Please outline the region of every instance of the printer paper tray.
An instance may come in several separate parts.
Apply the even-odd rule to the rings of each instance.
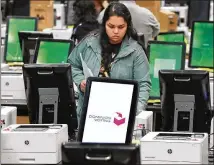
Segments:
[[[6,153],[2,152],[1,155],[1,164],[58,164],[61,160],[61,156],[59,156],[59,153],[26,153]]]
[[[1,99],[1,104],[4,105],[27,105],[26,100],[27,99]]]
[[[32,132],[36,132],[34,131],[39,132],[43,132],[48,130],[49,129],[59,129],[63,126],[59,125],[53,125],[55,124],[51,125],[47,125],[43,124],[44,125],[21,125],[12,131],[19,132],[29,132],[27,131]]]

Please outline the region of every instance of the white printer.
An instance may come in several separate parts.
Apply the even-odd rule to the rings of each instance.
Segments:
[[[38,124],[20,124],[22,125],[15,124],[17,125],[12,125],[3,129],[1,137],[1,163],[4,164],[57,164],[62,161],[61,150],[61,146],[63,142],[68,142],[68,128],[66,124],[42,124],[44,125]]]
[[[17,112],[17,107],[9,106],[2,106],[1,109],[1,128],[4,129],[4,128],[13,124],[16,124]]]
[[[8,105],[26,105],[26,97],[24,84],[23,75],[22,73],[18,73],[14,72],[8,73],[2,72],[1,75],[1,104]]]
[[[206,133],[194,133],[172,132],[149,132],[148,134],[144,136],[141,140],[140,152],[141,158],[141,164],[208,164],[208,134]]]
[[[153,112],[151,111],[143,111],[138,115],[136,116],[134,130],[133,134],[133,138],[137,139],[135,140],[140,140],[140,139],[142,136],[142,129],[145,129],[146,132],[154,130],[153,129]]]

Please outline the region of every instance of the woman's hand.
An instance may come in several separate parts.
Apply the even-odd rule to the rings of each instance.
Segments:
[[[86,80],[83,80],[80,84],[80,88],[82,92],[85,92],[86,82]]]

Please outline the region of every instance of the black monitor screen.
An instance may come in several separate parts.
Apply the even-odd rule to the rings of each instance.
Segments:
[[[190,52],[189,57],[190,55],[189,62],[189,67],[209,68],[214,68],[214,41],[213,43],[214,37],[213,38],[214,32],[214,22],[202,22],[198,21],[193,23],[190,46]]]
[[[73,83],[71,73],[71,68],[70,64],[48,64],[44,65],[40,64],[25,64],[23,67],[23,71],[24,81],[26,93],[27,105],[30,113],[29,118],[30,116],[30,123],[35,124],[44,124],[55,123],[54,119],[56,118],[56,124],[68,124],[69,133],[73,133],[77,126],[76,111],[76,107],[74,95]],[[58,96],[58,98],[55,97]]]
[[[32,63],[33,63],[34,56],[36,47],[37,39],[42,38],[53,38],[53,34],[51,33],[35,31],[20,31],[19,34],[19,40],[22,52],[23,57],[23,61],[25,64]]]
[[[162,113],[163,120],[162,127],[163,131],[172,131],[174,122],[176,122],[178,130],[182,131],[186,131],[189,124],[190,120],[193,120],[193,129],[192,127],[193,132],[205,132],[210,133],[210,118],[211,120],[210,111],[211,107],[210,98],[210,90],[209,77],[209,73],[205,71],[193,70],[162,70],[159,72],[160,84],[161,98],[162,110],[161,115]],[[178,109],[176,111],[180,109],[178,116],[179,117],[177,121],[178,122],[174,121],[175,107],[175,97],[182,96],[179,98],[183,104],[183,110],[178,105]],[[191,117],[192,110],[194,115]],[[194,96],[194,99],[189,99],[193,96]],[[189,108],[190,112],[185,110]],[[191,107],[189,103],[193,104]]]

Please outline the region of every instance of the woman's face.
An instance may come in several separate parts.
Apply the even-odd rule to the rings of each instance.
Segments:
[[[121,43],[126,33],[127,29],[127,23],[124,19],[123,17],[117,16],[111,16],[106,22],[105,26],[106,32],[109,38],[109,42],[112,44],[117,44]]]

